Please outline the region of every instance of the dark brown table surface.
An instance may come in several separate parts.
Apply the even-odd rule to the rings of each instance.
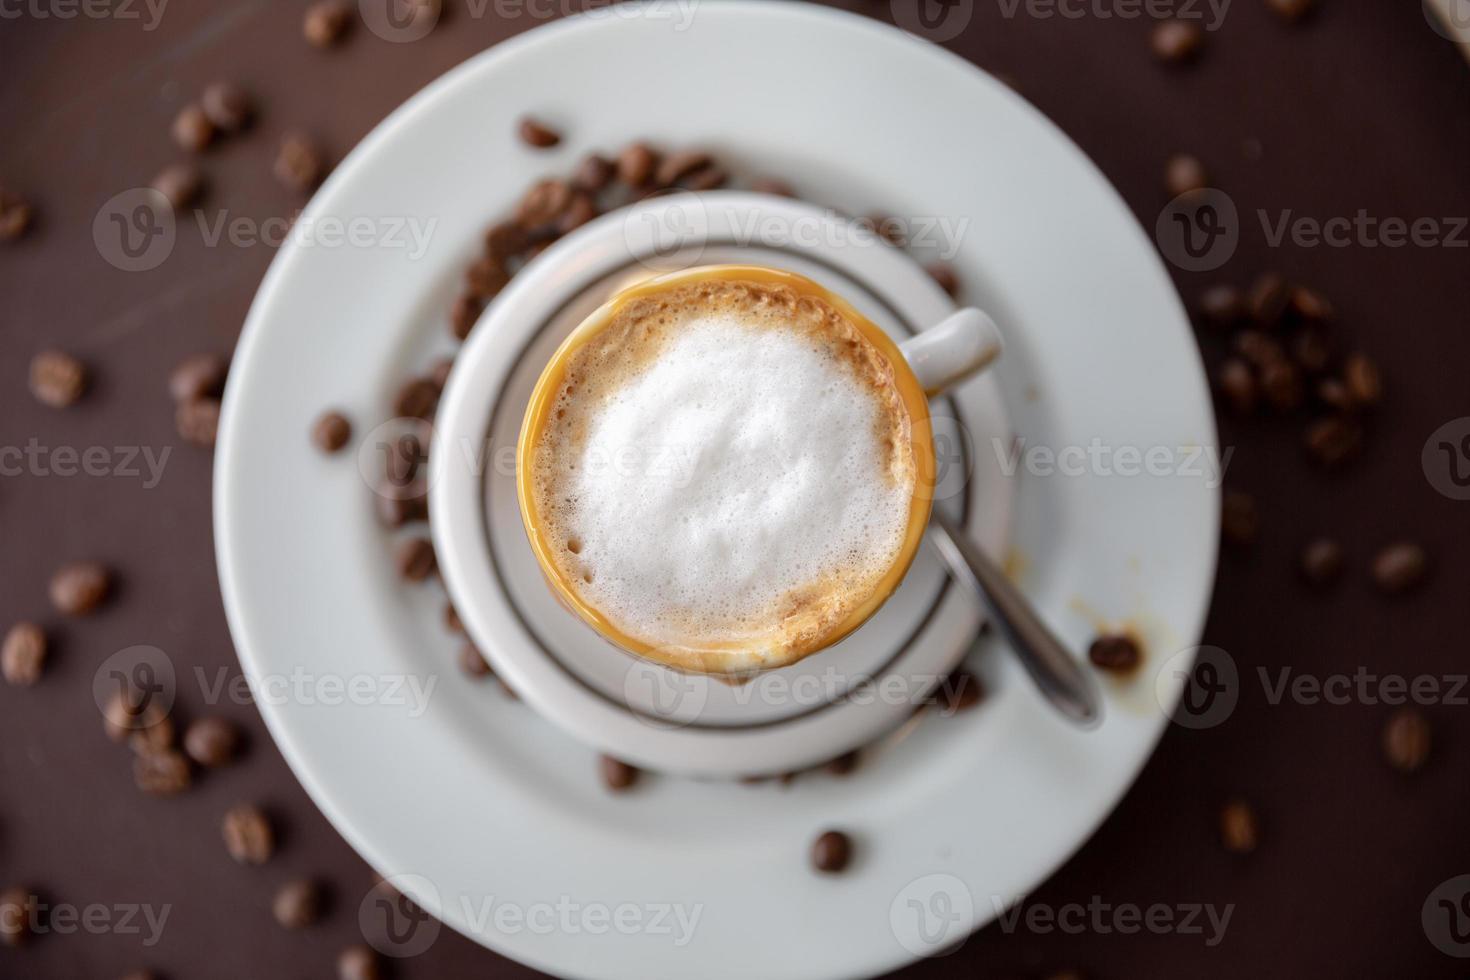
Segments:
[[[1435,733],[1430,764],[1410,777],[1384,763],[1379,734],[1391,708],[1356,697],[1343,706],[1269,701],[1256,670],[1448,676],[1470,671],[1470,506],[1436,492],[1420,464],[1421,447],[1437,426],[1470,413],[1470,251],[1462,247],[1270,247],[1254,213],[1447,219],[1470,214],[1470,71],[1457,50],[1431,30],[1416,3],[1324,0],[1309,22],[1287,26],[1260,0],[1237,0],[1193,68],[1169,71],[1150,57],[1147,19],[1038,17],[977,1],[970,27],[948,46],[1009,79],[1092,156],[1150,230],[1164,203],[1163,160],[1180,149],[1197,154],[1246,217],[1238,254],[1218,274],[1176,274],[1186,300],[1217,279],[1242,283],[1268,268],[1321,289],[1335,302],[1343,342],[1369,350],[1383,366],[1389,392],[1360,459],[1340,475],[1324,475],[1302,456],[1299,419],[1222,420],[1222,442],[1236,448],[1228,483],[1257,497],[1263,528],[1254,548],[1224,553],[1206,640],[1231,652],[1245,677],[1239,707],[1225,725],[1199,732],[1172,727],[1140,779],[1099,833],[1031,899],[1049,907],[1091,902],[1235,905],[1224,941],[1209,949],[1200,936],[983,930],[954,955],[912,966],[907,976],[1031,976],[1073,966],[1089,977],[1465,976],[1468,966],[1433,947],[1421,926],[1420,908],[1439,883],[1470,871],[1470,707],[1441,703],[1424,708]],[[254,134],[209,153],[210,203],[263,219],[298,204],[269,174],[280,132],[297,127],[317,136],[338,159],[395,106],[448,68],[539,21],[529,14],[475,17],[457,0],[428,39],[390,45],[358,26],[338,49],[321,53],[301,40],[302,3],[206,0],[170,3],[153,31],[141,20],[39,17],[64,7],[40,1],[0,9],[0,183],[30,197],[39,215],[33,234],[0,250],[0,445],[174,447],[156,488],[135,479],[7,475],[0,482],[0,626],[36,618],[52,632],[54,651],[43,681],[31,690],[0,685],[0,887],[25,883],[51,902],[171,905],[163,941],[148,950],[130,933],[43,935],[22,951],[0,947],[0,977],[113,977],[145,965],[170,978],[331,976],[336,950],[358,939],[355,909],[371,873],[305,797],[250,707],[222,706],[251,736],[246,759],[171,800],[146,797],[133,787],[126,750],[105,740],[91,693],[92,672],[109,653],[137,643],[157,644],[191,667],[238,670],[219,599],[210,529],[210,453],[179,443],[165,380],[174,362],[195,350],[230,350],[272,249],[208,247],[187,234],[159,270],[129,275],[103,262],[90,236],[94,214],[113,193],[145,183],[177,154],[167,136],[175,110],[217,77],[237,80],[259,96],[263,116]],[[119,570],[117,599],[93,618],[65,621],[50,611],[45,586],[54,567],[71,558],[101,558]],[[281,853],[259,871],[238,868],[223,852],[218,827],[222,811],[240,800],[261,800],[281,826]],[[31,354],[62,346],[94,365],[94,388],[80,405],[62,412],[37,405],[25,388]],[[398,977],[531,975],[447,930],[425,955],[394,965]],[[1388,600],[1372,589],[1366,566],[1378,546],[1401,537],[1427,545],[1435,569],[1417,595]],[[281,881],[309,873],[330,882],[337,899],[322,925],[293,934],[270,920],[269,899]],[[1296,549],[1315,532],[1338,536],[1350,555],[1345,580],[1323,595],[1309,594],[1295,575]],[[1261,846],[1246,858],[1223,852],[1216,829],[1221,802],[1239,795],[1260,812]],[[888,21],[888,3],[843,4]]]

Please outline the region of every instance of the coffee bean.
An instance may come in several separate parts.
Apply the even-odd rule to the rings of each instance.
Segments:
[[[336,453],[347,445],[352,435],[351,423],[344,415],[336,411],[327,411],[317,418],[311,429],[311,441],[321,451],[329,454]]]
[[[686,175],[680,182],[680,186],[690,191],[701,192],[716,189],[728,183],[728,174],[723,168],[716,166],[706,166]]]
[[[1247,300],[1249,313],[1258,326],[1269,329],[1279,324],[1285,313],[1291,297],[1290,287],[1280,275],[1273,273],[1265,273],[1258,277],[1250,289]]]
[[[1095,639],[1089,648],[1088,656],[1092,664],[1100,669],[1113,673],[1128,673],[1136,669],[1142,661],[1142,653],[1135,639],[1127,634],[1106,634]]]
[[[1238,854],[1247,854],[1256,850],[1259,842],[1259,830],[1257,817],[1252,807],[1243,801],[1235,800],[1224,805],[1220,815],[1220,831],[1222,843],[1226,850]]]
[[[149,795],[164,797],[175,796],[190,787],[191,777],[188,761],[182,754],[174,750],[167,749],[162,751],[148,751],[135,754],[133,762],[133,772],[136,787]]]
[[[571,202],[556,223],[556,231],[560,234],[567,234],[587,223],[597,216],[597,208],[591,196],[585,193],[578,192],[573,195]]]
[[[425,484],[420,482],[407,487],[400,487],[383,486],[377,492],[377,510],[380,521],[388,528],[398,528],[408,523],[427,520],[427,489]]]
[[[400,544],[396,556],[396,566],[399,573],[404,579],[414,582],[422,582],[435,572],[437,565],[436,557],[429,539],[416,537],[407,539]]]
[[[982,700],[984,695],[984,687],[979,678],[968,671],[961,669],[953,672],[941,683],[935,694],[936,701],[942,713],[948,715],[972,708]]]
[[[1340,544],[1332,539],[1323,537],[1312,540],[1303,548],[1299,558],[1299,569],[1304,580],[1311,585],[1321,587],[1336,581],[1341,575],[1345,562],[1343,550]]]
[[[839,873],[847,868],[852,858],[852,842],[848,835],[840,831],[830,830],[819,835],[812,844],[811,853],[811,862],[816,870],[826,873]]]
[[[206,115],[219,132],[229,134],[237,133],[248,127],[254,116],[254,106],[250,96],[239,86],[225,80],[208,85],[201,98],[201,107]]]
[[[564,180],[549,178],[534,183],[519,202],[516,211],[516,219],[524,228],[533,229],[550,224],[557,220],[571,203],[572,193],[570,184]]]
[[[848,775],[855,771],[860,761],[860,750],[852,750],[832,759],[823,766],[824,771],[831,775],[840,777]]]
[[[1317,397],[1324,405],[1344,413],[1355,410],[1356,406],[1346,386],[1339,378],[1325,378],[1319,381],[1316,391]]]
[[[467,292],[461,298],[461,302],[481,304],[481,310],[485,302],[495,297],[510,279],[501,261],[487,256],[478,260],[467,269],[466,276]],[[462,310],[457,307],[451,311],[451,325],[456,338],[464,340],[476,321],[468,319],[470,308],[467,304]],[[479,311],[475,311],[475,319],[479,316]]]
[[[1261,367],[1260,386],[1268,403],[1278,411],[1289,412],[1299,407],[1303,399],[1303,388],[1299,369],[1288,360],[1274,360]]]
[[[1285,360],[1286,356],[1284,349],[1275,338],[1258,329],[1247,329],[1239,332],[1234,339],[1234,349],[1259,369],[1264,368],[1268,364]]]
[[[639,776],[639,771],[636,767],[607,755],[599,757],[599,769],[603,783],[609,789],[615,792],[623,792],[634,786]]]
[[[492,226],[485,235],[485,256],[503,267],[506,261],[526,248],[528,241],[526,229],[515,221],[505,221]]]
[[[106,567],[97,562],[81,561],[64,565],[54,573],[49,584],[49,595],[53,606],[60,613],[71,616],[84,616],[94,611],[108,596],[112,588],[112,576]]]
[[[303,23],[303,34],[307,41],[314,46],[323,49],[330,47],[339,41],[349,26],[351,13],[350,8],[344,0],[321,0],[307,8]]]
[[[235,861],[242,864],[262,865],[274,854],[275,838],[271,823],[263,811],[254,805],[242,804],[232,808],[225,815],[222,822],[222,834],[227,851]]]
[[[616,161],[616,170],[619,181],[631,188],[638,188],[648,183],[658,165],[658,154],[646,144],[635,143],[623,148]]]
[[[338,980],[381,980],[382,974],[380,963],[376,953],[367,946],[358,945],[346,948],[339,953],[337,961],[337,972]]]
[[[215,133],[214,125],[204,111],[199,105],[191,103],[184,106],[175,117],[172,126],[172,134],[179,147],[187,152],[198,153],[205,149],[213,140]]]
[[[1301,286],[1296,286],[1290,290],[1289,310],[1294,316],[1304,322],[1325,324],[1333,319],[1333,307],[1326,297],[1317,291]]]
[[[796,198],[797,194],[792,186],[784,180],[768,177],[754,179],[751,185],[752,192],[788,198]]]
[[[656,167],[654,183],[662,188],[673,186],[682,178],[706,167],[712,162],[712,156],[707,152],[696,150],[684,150],[669,154]]]
[[[26,943],[34,932],[38,917],[38,899],[28,888],[10,887],[0,892],[0,946],[17,947]]]
[[[1322,327],[1315,325],[1308,325],[1300,328],[1291,338],[1291,353],[1296,362],[1303,370],[1313,374],[1319,374],[1327,369],[1332,359],[1332,347],[1326,331]]]
[[[1427,553],[1424,548],[1413,542],[1402,541],[1391,544],[1379,551],[1372,563],[1372,576],[1380,591],[1389,594],[1402,594],[1412,590],[1421,584],[1427,572],[1429,562]]]
[[[859,222],[863,227],[871,231],[888,244],[901,248],[907,246],[906,223],[901,219],[882,214],[875,213],[864,217]]]
[[[178,404],[175,413],[175,422],[178,433],[185,441],[200,447],[209,448],[214,446],[218,428],[221,404],[219,399],[206,397],[187,400]]]
[[[394,402],[395,415],[401,418],[414,418],[424,420],[431,420],[437,407],[439,396],[439,389],[429,380],[422,378],[413,378],[406,382],[397,392]]]
[[[595,153],[587,156],[579,164],[572,178],[572,184],[577,189],[590,194],[595,194],[603,190],[614,178],[616,171],[615,163]]]
[[[518,124],[518,134],[521,140],[528,145],[537,148],[550,148],[561,142],[561,135],[555,130],[536,119],[528,116],[521,119]]]
[[[219,355],[210,353],[200,353],[187,356],[176,365],[169,377],[169,391],[172,398],[177,402],[209,397],[218,397],[222,394],[228,371],[228,361]]]
[[[1232,411],[1239,415],[1249,415],[1255,408],[1257,396],[1257,385],[1250,367],[1244,360],[1232,357],[1222,362],[1218,376],[1218,388]]]
[[[69,407],[81,398],[87,387],[88,379],[86,367],[74,356],[55,350],[46,350],[35,355],[30,363],[29,380],[30,389],[35,398],[43,404],[55,408]]]
[[[1276,14],[1288,22],[1296,22],[1302,20],[1313,8],[1314,4],[1313,0],[1267,0],[1267,6]]]
[[[1204,322],[1211,327],[1222,329],[1237,325],[1244,318],[1245,312],[1244,299],[1239,289],[1227,284],[1218,284],[1207,289],[1201,294],[1199,302],[1199,311]]]
[[[129,747],[138,755],[164,752],[173,748],[176,740],[176,728],[172,719],[150,699],[148,706],[134,722],[134,727],[128,738]]]
[[[466,643],[460,647],[458,659],[460,669],[466,676],[476,679],[481,679],[493,676],[493,670],[478,649],[472,644]]]
[[[0,646],[0,674],[8,684],[16,686],[31,686],[38,682],[42,673],[47,654],[47,645],[45,633],[38,625],[30,622],[20,622],[11,627]]]
[[[1310,424],[1305,433],[1305,446],[1309,454],[1319,463],[1330,468],[1340,466],[1355,457],[1361,448],[1362,428],[1354,421],[1343,416],[1327,416]]]
[[[421,466],[426,460],[426,451],[419,437],[413,433],[404,433],[394,440],[388,448],[385,463],[385,469],[388,482],[393,486],[404,487],[411,485],[417,477]]]
[[[300,879],[286,883],[277,891],[272,904],[273,916],[282,927],[289,929],[301,929],[313,925],[320,919],[323,901],[322,889],[317,882],[307,879]]]
[[[193,761],[205,768],[220,768],[233,762],[238,752],[241,740],[239,730],[231,723],[219,717],[206,717],[194,721],[186,728],[183,740],[184,751]]]
[[[1166,164],[1164,181],[1167,193],[1171,198],[1188,193],[1204,189],[1208,186],[1208,177],[1203,164],[1198,158],[1187,154],[1178,154],[1169,158]]]
[[[273,172],[278,181],[289,190],[301,193],[309,192],[321,181],[326,171],[325,158],[315,144],[307,137],[299,133],[288,133],[283,138],[273,166]]]
[[[959,278],[953,267],[941,262],[935,262],[925,265],[925,270],[936,283],[952,298],[958,295],[960,288]]]
[[[465,627],[457,611],[452,602],[445,602],[443,617],[445,628],[450,632],[462,636],[467,635]]]
[[[10,242],[18,240],[30,229],[34,212],[28,202],[4,188],[0,188],[0,242]]]
[[[135,692],[116,691],[111,696],[103,712],[104,722],[104,730],[109,740],[118,743],[126,742],[134,731],[145,726],[149,722],[142,717],[145,711],[139,706]],[[149,712],[154,721],[163,716],[160,708]],[[154,704],[150,702],[149,708],[154,708]]]
[[[1346,358],[1343,365],[1343,380],[1348,392],[1355,404],[1367,406],[1377,405],[1382,400],[1383,384],[1380,372],[1375,362],[1362,353],[1354,353]]]
[[[203,175],[196,166],[186,163],[170,164],[153,179],[151,187],[162,195],[176,214],[182,212],[198,201],[202,194],[204,183]]]
[[[1163,62],[1178,65],[1192,61],[1198,54],[1203,42],[1203,33],[1197,25],[1176,19],[1161,20],[1153,29],[1151,35],[1151,47],[1156,58]]]
[[[1259,531],[1259,516],[1254,497],[1239,491],[1226,491],[1222,498],[1222,510],[1221,517],[1222,535],[1227,542],[1240,546],[1246,546],[1254,543]]]
[[[1401,772],[1410,773],[1417,771],[1423,767],[1429,756],[1431,744],[1431,734],[1428,721],[1420,711],[1410,706],[1400,709],[1390,716],[1383,730],[1382,739],[1384,753],[1390,765]]]

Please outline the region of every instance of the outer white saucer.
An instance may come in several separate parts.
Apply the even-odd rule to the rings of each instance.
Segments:
[[[1006,87],[943,51],[856,16],[790,4],[699,4],[691,22],[618,14],[570,19],[531,32],[469,61],[407,103],[348,156],[302,217],[415,216],[438,219],[429,252],[419,260],[396,248],[284,248],[263,283],[235,356],[216,457],[216,537],[225,608],[247,674],[437,681],[425,712],[386,694],[372,705],[316,696],[260,705],[266,722],[298,777],[343,835],[381,872],[419,875],[410,891],[451,926],[516,959],[566,977],[826,978],[878,974],[945,947],[1043,879],[1086,839],[1126,789],[1158,740],[1181,683],[1170,670],[1154,695],[1153,670],[1198,639],[1210,593],[1216,548],[1218,489],[1186,476],[1020,476],[1011,567],[1062,636],[1081,649],[1102,621],[1137,625],[1151,650],[1146,672],[1128,685],[1110,685],[1105,725],[1083,734],[1049,713],[1002,650],[976,657],[993,693],[981,708],[949,719],[927,718],[844,780],[811,776],[785,790],[665,778],[614,799],[596,783],[592,752],[488,686],[456,682],[452,643],[437,630],[441,596],[400,587],[355,465],[313,452],[305,432],[322,408],[337,405],[368,428],[404,373],[446,348],[444,313],[486,221],[508,209],[513,193],[551,166],[568,170],[587,148],[613,149],[634,134],[676,144],[707,144],[849,210],[964,217],[971,222],[956,260],[972,301],[1004,324],[1009,348],[996,373],[1015,429],[1031,446],[1214,446],[1209,396],[1184,313],[1148,240],[1106,181],[1069,141]],[[700,915],[688,943],[663,928],[515,927],[483,912],[487,900],[525,910],[570,903],[583,910],[681,906]],[[804,860],[813,835],[831,825],[849,829],[859,845],[855,864],[844,876],[815,876]],[[526,151],[511,138],[517,116],[530,108],[564,126],[569,140],[552,153]]]

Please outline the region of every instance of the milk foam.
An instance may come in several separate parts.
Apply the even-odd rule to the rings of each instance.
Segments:
[[[561,545],[557,558],[578,592],[622,631],[647,643],[694,649],[741,647],[778,653],[798,633],[831,626],[867,595],[893,563],[905,540],[913,483],[907,419],[888,375],[876,378],[856,367],[854,333],[833,335],[780,322],[791,310],[756,303],[660,311],[624,334],[627,343],[594,355],[573,380],[537,455],[542,517]]]

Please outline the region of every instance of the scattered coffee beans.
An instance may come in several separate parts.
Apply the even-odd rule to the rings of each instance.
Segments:
[[[219,717],[206,717],[194,721],[186,728],[183,741],[184,751],[194,762],[205,768],[220,768],[232,762],[237,756],[241,740],[239,730],[229,722]]]
[[[961,669],[951,673],[939,687],[935,693],[936,703],[943,714],[948,715],[972,708],[982,700],[985,688],[979,678],[968,671]]]
[[[1235,800],[1226,804],[1220,813],[1220,833],[1222,843],[1226,850],[1238,854],[1249,854],[1257,848],[1259,840],[1259,831],[1257,817],[1251,806],[1243,801]]]
[[[925,265],[925,270],[936,283],[952,298],[957,296],[960,290],[960,284],[958,276],[954,269],[950,265],[940,262],[935,262]]]
[[[1203,189],[1208,186],[1208,178],[1203,164],[1198,158],[1187,154],[1179,154],[1168,158],[1165,169],[1165,187],[1170,198]]]
[[[1312,323],[1327,323],[1333,319],[1333,308],[1329,300],[1319,292],[1304,286],[1296,286],[1291,290],[1289,305],[1291,313],[1300,320]]]
[[[128,743],[135,753],[141,755],[166,751],[173,748],[176,738],[176,728],[172,718],[156,707],[156,702],[149,701],[149,705],[135,721],[135,725],[128,739]]]
[[[484,309],[485,303],[477,292],[466,292],[459,296],[451,309],[450,319],[453,336],[462,341],[468,337]],[[481,262],[488,262],[497,268],[500,263],[484,258]]]
[[[829,761],[823,767],[824,771],[833,776],[846,776],[855,771],[859,764],[861,755],[859,750],[852,750]]]
[[[572,178],[572,184],[577,189],[590,194],[596,194],[608,186],[616,174],[616,166],[612,161],[597,154],[591,154],[581,161]]]
[[[1302,20],[1313,8],[1314,4],[1313,0],[1267,0],[1267,6],[1276,14],[1288,22],[1294,22]]]
[[[88,380],[85,366],[74,356],[55,350],[47,350],[35,355],[30,364],[29,379],[30,390],[36,399],[45,405],[55,408],[69,407],[80,399],[85,392]]]
[[[1400,594],[1408,592],[1420,585],[1424,578],[1428,567],[1428,555],[1420,545],[1410,542],[1396,542],[1382,549],[1373,559],[1372,574],[1375,583],[1382,592],[1389,594]]]
[[[1325,330],[1318,325],[1307,325],[1299,329],[1291,339],[1291,353],[1297,365],[1303,370],[1312,374],[1320,374],[1328,368],[1332,358],[1332,346]]]
[[[321,0],[308,7],[303,22],[303,34],[307,41],[314,46],[323,49],[333,46],[341,39],[350,24],[351,8],[344,0]]]
[[[557,221],[555,227],[558,235],[565,235],[587,223],[597,216],[597,208],[593,199],[589,194],[578,192],[573,195],[570,202]]]
[[[217,398],[206,397],[187,400],[178,404],[175,413],[175,422],[177,431],[181,438],[194,445],[204,448],[214,447],[217,435],[221,404]]]
[[[639,188],[648,183],[658,165],[658,155],[647,144],[634,143],[623,149],[616,160],[616,170],[619,181],[631,188]]]
[[[186,163],[170,164],[153,179],[151,187],[162,195],[175,213],[181,213],[198,201],[202,194],[204,183],[202,173],[196,166]]]
[[[231,82],[221,81],[212,84],[205,89],[201,99],[202,110],[217,130],[226,134],[235,134],[248,127],[254,116],[254,105],[248,94],[239,86]]]
[[[1237,415],[1248,415],[1254,410],[1257,400],[1257,384],[1250,366],[1242,359],[1233,357],[1226,360],[1221,364],[1218,375],[1218,388],[1229,408]]]
[[[1224,329],[1236,326],[1245,316],[1245,301],[1239,289],[1227,284],[1220,284],[1209,288],[1200,295],[1199,308],[1202,319],[1207,325],[1219,329]]]
[[[10,242],[18,240],[29,230],[33,216],[31,206],[23,199],[4,188],[0,188],[0,242]]]
[[[265,814],[256,806],[242,803],[225,813],[222,824],[222,833],[227,851],[234,860],[243,864],[262,865],[273,855],[275,843],[272,826]]]
[[[559,218],[571,202],[572,192],[570,184],[564,180],[549,178],[534,183],[518,203],[515,219],[525,228],[532,229],[550,225]]]
[[[351,424],[345,416],[335,411],[328,411],[321,415],[314,424],[311,431],[311,438],[314,445],[323,452],[329,454],[337,452],[347,445],[351,437],[352,431]]]
[[[215,133],[214,124],[199,105],[191,103],[184,106],[175,117],[172,126],[172,133],[175,141],[179,147],[187,152],[196,153],[203,151],[213,140]]]
[[[408,581],[419,582],[425,581],[433,574],[437,567],[436,557],[431,542],[426,538],[416,537],[407,539],[401,543],[396,554],[396,563],[399,574]]]
[[[1262,328],[1275,328],[1281,321],[1291,299],[1291,290],[1284,278],[1274,273],[1265,273],[1258,277],[1250,289],[1247,300],[1248,310],[1255,323]]]
[[[187,356],[176,365],[169,377],[169,392],[175,402],[184,402],[204,398],[217,398],[222,394],[228,370],[228,363],[225,358],[213,353],[200,353]]]
[[[460,617],[452,603],[446,602],[444,609],[444,620],[445,628],[451,633],[462,636],[466,635],[466,631],[463,623]]]
[[[630,789],[637,781],[640,771],[635,767],[627,763],[609,756],[604,755],[599,758],[599,768],[603,783],[609,789],[615,792],[621,792]]]
[[[11,887],[0,892],[0,944],[9,947],[17,947],[23,945],[31,936],[36,923],[38,901],[28,888]]]
[[[454,365],[454,356],[446,356],[436,361],[431,368],[428,378],[442,394]]]
[[[1240,546],[1246,546],[1254,543],[1259,531],[1259,516],[1254,497],[1239,491],[1226,491],[1222,499],[1222,535],[1227,542]]]
[[[850,863],[852,855],[852,842],[848,835],[840,831],[830,830],[819,835],[813,843],[811,850],[811,862],[816,870],[826,873],[837,873],[846,869]]]
[[[1327,416],[1310,424],[1305,432],[1304,443],[1309,455],[1323,466],[1330,468],[1338,467],[1354,458],[1361,448],[1362,428],[1357,422],[1344,416]]]
[[[1345,564],[1343,549],[1335,540],[1323,537],[1312,540],[1303,548],[1299,560],[1299,566],[1302,577],[1309,584],[1320,587],[1333,583],[1340,577]]]
[[[1429,722],[1420,711],[1410,706],[1398,710],[1389,718],[1383,731],[1382,740],[1385,757],[1392,767],[1402,772],[1409,773],[1417,771],[1423,767],[1429,756],[1431,741]]]
[[[1190,22],[1175,19],[1161,20],[1154,28],[1151,34],[1151,47],[1156,58],[1164,62],[1177,65],[1192,61],[1198,55],[1203,42],[1203,33],[1200,27]]]
[[[277,892],[273,900],[272,909],[274,917],[281,926],[288,929],[301,929],[315,924],[320,918],[322,907],[322,889],[317,882],[307,879],[301,879],[286,883]]]
[[[191,776],[188,761],[180,752],[168,749],[161,751],[147,751],[134,755],[133,768],[135,783],[140,790],[151,795],[165,797],[176,795],[188,788],[191,782]]]
[[[1361,352],[1348,356],[1343,365],[1343,381],[1351,398],[1355,404],[1365,406],[1375,406],[1381,401],[1383,392],[1382,378],[1376,363]]]
[[[560,133],[535,118],[527,116],[520,119],[518,126],[518,133],[521,140],[528,145],[537,148],[550,148],[562,142]]]
[[[480,652],[473,644],[465,643],[460,649],[458,658],[460,669],[466,676],[476,679],[482,679],[492,676],[493,670]]]
[[[1138,643],[1132,636],[1125,634],[1108,634],[1097,637],[1090,646],[1088,656],[1094,666],[1111,673],[1125,674],[1134,671],[1142,661],[1142,655]]]
[[[8,684],[16,686],[31,686],[38,682],[42,673],[47,653],[46,633],[37,625],[29,622],[20,622],[10,628],[0,646],[0,674]]]
[[[361,945],[355,945],[342,950],[337,959],[337,972],[338,980],[381,980],[382,972],[377,954],[369,947]]]
[[[796,191],[791,184],[778,178],[762,177],[754,180],[751,185],[751,190],[756,193],[767,194],[780,197],[793,198],[797,197]]]
[[[712,158],[709,153],[697,150],[682,150],[667,155],[658,165],[655,171],[655,185],[662,187],[669,187],[674,185],[687,175],[711,165]]]
[[[82,616],[93,612],[108,596],[112,588],[112,576],[106,567],[97,562],[79,561],[62,566],[51,578],[48,591],[52,604],[57,611],[70,616]]]
[[[405,383],[398,391],[394,404],[394,412],[397,417],[431,420],[437,407],[440,393],[438,387],[431,381],[421,378],[414,378]]]
[[[698,192],[716,189],[723,186],[728,180],[728,174],[723,168],[716,166],[706,166],[687,175],[680,181],[680,186],[688,190]]]
[[[1283,359],[1271,361],[1262,367],[1260,374],[1260,388],[1270,406],[1282,413],[1288,413],[1299,407],[1303,400],[1303,387],[1299,369],[1289,361]]]
[[[326,171],[325,161],[321,152],[310,139],[300,133],[289,133],[283,139],[273,167],[274,174],[279,182],[290,190],[302,193],[310,192],[321,181]]]

